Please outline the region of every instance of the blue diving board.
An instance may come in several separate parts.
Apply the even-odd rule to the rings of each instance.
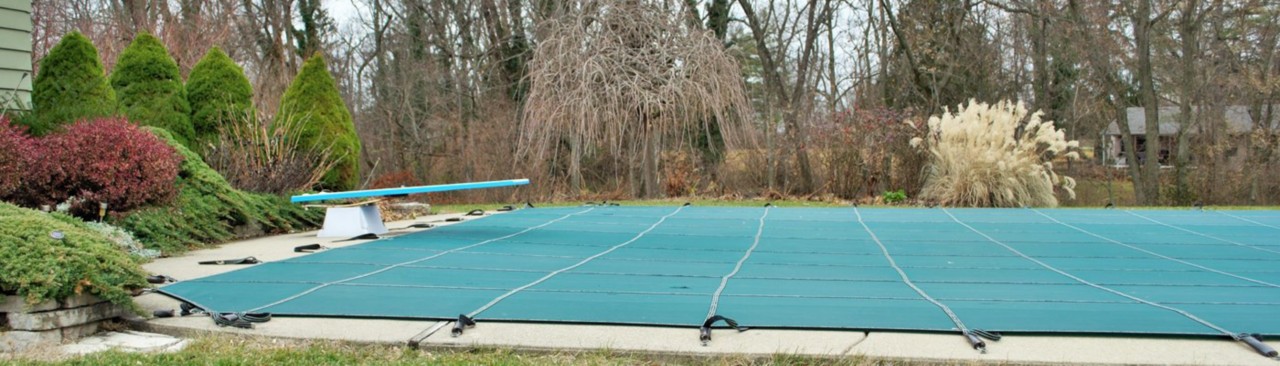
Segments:
[[[378,200],[374,200],[343,207],[327,207],[323,228],[317,233],[317,237],[338,237],[362,235],[367,233],[380,234],[388,232],[383,222],[378,206],[374,204]],[[392,197],[414,194],[525,185],[531,182],[527,179],[505,180],[435,185],[322,193],[291,196],[291,202],[296,203],[346,199]]]
[[[437,192],[490,188],[524,185],[531,183],[528,179],[515,179],[511,180],[505,180],[478,182],[435,185],[379,189],[348,191],[327,193],[307,194],[291,196],[291,202],[296,203],[343,199],[387,197]]]

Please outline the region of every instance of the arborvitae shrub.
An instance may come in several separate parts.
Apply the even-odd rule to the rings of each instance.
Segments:
[[[256,194],[236,190],[220,175],[201,160],[197,154],[177,143],[168,131],[153,128],[150,132],[168,143],[182,158],[179,177],[175,185],[179,190],[177,199],[171,205],[150,207],[132,212],[116,219],[115,224],[133,233],[137,239],[149,247],[168,253],[181,252],[191,248],[264,233],[283,233],[317,226],[323,218],[323,210],[308,210],[280,196]]]
[[[22,127],[11,124],[9,118],[5,116],[0,116],[0,200],[10,200],[13,194],[17,192],[21,186],[30,161],[36,159],[34,142],[32,138],[27,135]]]
[[[302,127],[300,147],[314,151],[321,151],[331,148],[330,155],[336,162],[335,166],[327,172],[321,182],[321,188],[337,190],[346,190],[355,188],[359,182],[360,143],[350,114],[341,98],[335,82],[329,72],[322,56],[317,55],[308,59],[283,96],[277,120],[293,120],[302,121]]]
[[[89,39],[77,32],[73,32],[66,35],[40,62],[39,72],[34,79],[32,95],[34,114],[33,118],[28,119],[31,134],[44,135],[57,129],[62,125],[74,122],[81,119],[110,116],[116,112],[115,93],[107,81],[97,50]]]
[[[177,177],[180,158],[170,146],[122,118],[105,118],[68,125],[63,131],[43,138],[40,145],[46,155],[32,166],[50,176],[41,193],[59,203],[75,196],[71,212],[82,217],[97,218],[99,203],[106,203],[111,212],[125,212],[145,205],[165,203],[172,199],[177,191],[174,182]]]
[[[154,126],[170,130],[183,144],[189,144],[196,135],[190,121],[190,110],[179,69],[175,61],[170,57],[166,48],[158,39],[148,33],[140,33],[120,55],[110,79],[111,83],[117,94],[121,111],[133,122],[148,126]]]
[[[77,219],[58,214],[49,214],[0,202],[0,257],[0,292],[20,296],[30,303],[51,299],[63,299],[81,293],[93,294],[111,302],[124,305],[132,304],[131,290],[148,287],[143,270],[129,255],[115,244]],[[61,231],[61,240],[50,235],[53,231]]]
[[[186,86],[187,96],[192,111],[191,120],[194,127],[195,140],[202,144],[215,141],[220,128],[231,122],[242,121],[252,116],[252,87],[241,68],[219,48],[215,46],[196,64],[189,75]]]

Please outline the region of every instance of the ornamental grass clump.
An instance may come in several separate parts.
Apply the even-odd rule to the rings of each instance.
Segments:
[[[1078,141],[1066,141],[1064,132],[1056,128],[1052,121],[1042,121],[1040,112],[1029,114],[1023,104],[1005,101],[990,105],[970,100],[967,106],[962,105],[953,113],[946,110],[942,115],[929,118],[927,135],[911,139],[911,145],[927,152],[928,162],[924,170],[924,187],[920,194],[923,199],[951,206],[1001,207],[1053,207],[1059,203],[1054,190],[1059,189],[1074,199],[1075,182],[1071,177],[1057,175],[1053,170],[1053,159],[1078,159]]]

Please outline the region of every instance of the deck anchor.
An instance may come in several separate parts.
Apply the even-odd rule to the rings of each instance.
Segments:
[[[453,337],[457,337],[461,336],[466,328],[474,327],[477,323],[473,319],[463,314],[460,314],[455,322],[454,326],[451,333]]]
[[[1237,340],[1244,342],[1262,355],[1271,358],[1275,358],[1280,355],[1277,351],[1266,344],[1263,341],[1262,335],[1256,333],[1252,334],[1242,333],[1236,336]]]
[[[739,325],[735,320],[719,315],[714,315],[707,319],[700,328],[700,339],[703,346],[708,346],[711,339],[711,328],[715,322],[723,320],[728,325],[738,330],[738,332],[742,332],[748,330],[749,328]]]
[[[973,348],[983,354],[987,353],[986,346],[985,342],[972,332],[965,330],[962,333],[962,334]]]

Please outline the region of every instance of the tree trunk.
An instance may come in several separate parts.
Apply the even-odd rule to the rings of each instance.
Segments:
[[[1139,0],[1136,11],[1133,15],[1133,29],[1137,58],[1137,80],[1140,84],[1139,97],[1144,108],[1145,124],[1145,158],[1142,167],[1142,189],[1144,199],[1139,203],[1145,205],[1153,205],[1159,202],[1160,194],[1159,190],[1160,184],[1160,146],[1159,119],[1158,112],[1160,105],[1155,91],[1151,57],[1151,29],[1153,22],[1151,15],[1151,0]],[[1139,189],[1135,181],[1135,191]]]
[[[1175,162],[1175,183],[1177,199],[1185,202],[1176,202],[1181,205],[1189,204],[1191,189],[1188,176],[1190,161],[1190,135],[1195,119],[1193,113],[1199,114],[1203,113],[1202,106],[1198,106],[1200,99],[1197,95],[1199,81],[1196,61],[1201,57],[1198,42],[1201,15],[1196,12],[1199,5],[1199,0],[1185,0],[1179,24],[1180,48],[1181,55],[1180,59],[1181,79],[1179,83],[1181,98]]]
[[[1116,125],[1121,134],[1122,144],[1127,162],[1129,175],[1133,183],[1136,201],[1140,203],[1148,202],[1143,186],[1144,178],[1137,160],[1136,147],[1129,126],[1128,118],[1124,101],[1127,91],[1127,87],[1121,80],[1112,61],[1112,56],[1105,48],[1082,45],[1081,50],[1087,58],[1088,64],[1099,79],[1105,91],[1104,102],[1112,111]],[[1075,37],[1083,39],[1100,36],[1093,33],[1090,20],[1086,20],[1081,11],[1081,2],[1074,0],[1069,0],[1067,9],[1071,21],[1074,25]]]
[[[640,188],[639,193],[640,198],[653,198],[660,197],[662,193],[658,185],[660,171],[659,162],[661,151],[661,147],[660,134],[646,123],[644,129],[640,142],[642,144],[640,164],[641,164]]]
[[[583,156],[582,149],[582,138],[575,133],[570,135],[570,150],[569,174],[570,180],[571,196],[575,196],[582,193],[582,178],[581,161]]]

